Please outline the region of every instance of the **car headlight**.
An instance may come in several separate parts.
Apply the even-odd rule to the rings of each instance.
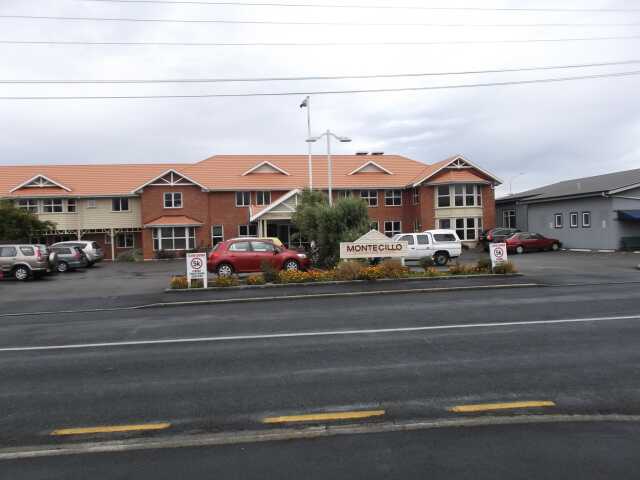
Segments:
[[[307,257],[307,255],[302,253],[297,254],[298,257],[302,259],[306,259]]]

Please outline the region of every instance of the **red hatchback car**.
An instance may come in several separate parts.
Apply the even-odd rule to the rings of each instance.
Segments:
[[[263,261],[271,262],[276,269],[293,270],[303,270],[309,268],[310,262],[306,254],[280,247],[267,239],[240,239],[228,240],[217,244],[209,255],[207,265],[209,272],[216,273],[221,276],[227,276],[234,273],[259,272]]]
[[[535,233],[521,232],[513,235],[505,240],[508,252],[514,252],[520,254],[526,251],[539,251],[550,250],[557,251],[561,246],[561,242],[556,239],[544,237],[545,236]]]

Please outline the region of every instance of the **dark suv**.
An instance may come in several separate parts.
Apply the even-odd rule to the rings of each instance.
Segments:
[[[489,243],[502,243],[508,238],[512,236],[516,233],[522,232],[521,230],[514,228],[498,227],[482,232],[479,240],[483,243],[485,251],[489,251]]]
[[[272,264],[276,269],[293,270],[302,270],[309,267],[310,262],[306,254],[275,245],[271,240],[246,238],[248,239],[240,239],[228,240],[217,244],[209,255],[207,265],[209,272],[214,272],[221,276],[227,276],[235,273],[260,272],[262,262],[266,261]]]

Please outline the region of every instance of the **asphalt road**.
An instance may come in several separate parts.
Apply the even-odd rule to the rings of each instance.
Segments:
[[[473,418],[487,414],[450,412],[454,406],[536,400],[550,403],[546,406],[503,410],[497,414],[640,414],[640,291],[637,284],[628,284],[323,299],[79,314],[8,317],[0,318],[0,445],[6,447],[49,445],[139,437],[140,433],[51,436],[56,429],[167,422],[169,428],[143,434],[150,439],[173,435],[265,429],[264,418],[330,412],[383,411],[382,415],[362,422],[402,422],[417,419]],[[511,472],[527,448],[532,453],[522,468],[532,468],[531,475],[506,475],[501,478],[558,477],[564,471],[585,478],[622,478],[640,463],[630,450],[639,438],[637,424],[599,424],[491,427],[357,436],[257,445],[242,445],[196,449],[152,451],[0,461],[15,474],[7,478],[75,478],[113,466],[114,478],[150,478],[153,471],[168,475],[186,463],[200,476],[219,459],[217,474],[226,478],[276,478],[279,464],[288,477],[309,468],[325,479],[338,471],[384,476],[384,471],[415,476],[426,467],[441,477],[470,474],[474,458],[485,458],[474,478],[489,478],[501,451]],[[584,445],[584,457],[597,463],[584,463],[575,449],[576,441]],[[536,454],[560,464],[535,463]],[[301,425],[327,423],[318,419]],[[612,436],[617,443],[600,442]],[[413,458],[422,447],[425,455]]]

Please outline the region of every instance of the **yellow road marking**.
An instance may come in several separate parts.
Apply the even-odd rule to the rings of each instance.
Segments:
[[[521,401],[517,402],[494,403],[480,404],[476,404],[462,405],[449,408],[449,411],[459,413],[463,413],[478,412],[499,410],[527,408],[544,407],[553,407],[557,405],[552,401]]]
[[[298,422],[323,421],[333,421],[366,418],[384,416],[385,414],[385,410],[371,410],[367,411],[356,411],[334,412],[284,416],[267,417],[262,420],[262,423],[269,424],[281,423]]]
[[[105,426],[101,426],[81,428],[77,428],[59,429],[52,431],[50,435],[57,436],[91,434],[100,433],[110,433],[125,432],[140,431],[161,430],[169,428],[172,424],[168,423],[150,423],[148,424],[126,425]]]

